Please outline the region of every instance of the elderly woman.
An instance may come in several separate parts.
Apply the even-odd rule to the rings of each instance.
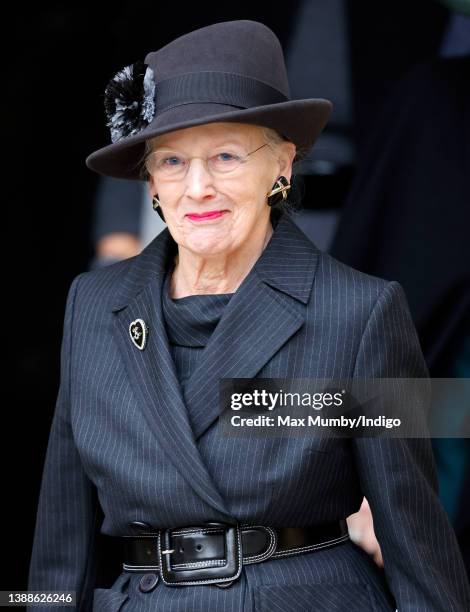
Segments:
[[[78,610],[203,612],[288,610],[293,611],[469,611],[469,589],[454,535],[436,494],[436,477],[429,439],[402,438],[234,437],[221,435],[218,398],[219,381],[224,378],[361,378],[427,377],[427,371],[401,285],[360,273],[317,250],[288,215],[293,162],[312,146],[329,116],[331,104],[324,99],[291,100],[281,45],[271,30],[259,22],[244,20],[219,23],[188,33],[117,74],[106,89],[106,109],[113,143],[89,155],[86,165],[103,175],[147,180],[155,208],[168,225],[139,255],[99,270],[84,272],[73,280],[67,301],[61,359],[61,381],[44,470],[29,577],[29,589],[75,591]],[[383,570],[349,538],[345,518],[358,510],[365,496],[370,505],[384,560]],[[111,555],[104,545],[106,539],[123,545]]]

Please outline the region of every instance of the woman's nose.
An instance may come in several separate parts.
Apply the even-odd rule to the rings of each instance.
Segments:
[[[188,169],[184,180],[186,188],[184,193],[194,199],[200,199],[205,196],[215,194],[214,178],[209,170],[207,163],[204,159],[197,158],[193,158],[188,162],[189,164]]]

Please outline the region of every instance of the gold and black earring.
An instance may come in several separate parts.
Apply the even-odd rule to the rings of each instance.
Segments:
[[[158,198],[158,194],[157,194],[153,196],[152,201],[153,208],[158,214],[164,223],[165,221],[166,223],[163,213],[161,209],[160,202]]]
[[[266,194],[268,199],[267,204],[272,207],[281,202],[287,199],[287,191],[290,189],[291,185],[285,177],[281,175],[274,184],[272,190]]]

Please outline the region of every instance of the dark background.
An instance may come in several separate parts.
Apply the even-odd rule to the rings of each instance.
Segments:
[[[3,568],[0,589],[25,589],[42,468],[59,382],[59,356],[65,300],[72,279],[88,267],[94,248],[90,238],[94,195],[99,177],[86,168],[84,158],[92,151],[110,142],[103,111],[103,91],[109,79],[120,69],[184,33],[211,23],[232,19],[256,19],[271,27],[284,45],[289,41],[291,23],[300,2],[291,0],[285,6],[253,2],[221,3],[126,2],[76,3],[41,3],[25,8],[20,3],[3,23],[4,34],[11,42],[4,60],[4,98],[8,107],[3,119],[4,133],[10,134],[4,204],[11,217],[4,228],[7,278],[5,295],[14,297],[6,318],[7,364],[13,346],[13,372],[4,381],[2,484],[2,562]],[[436,54],[450,13],[436,2],[402,0],[388,3],[365,1],[351,3],[349,22],[354,111],[353,135],[359,154],[389,91],[413,64]],[[344,179],[307,177],[304,205],[309,206],[309,193],[315,192],[316,206],[340,206],[349,187],[350,175]]]

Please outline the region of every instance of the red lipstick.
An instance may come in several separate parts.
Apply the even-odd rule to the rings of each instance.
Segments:
[[[194,221],[200,221],[214,219],[221,217],[227,211],[223,210],[220,210],[216,211],[212,211],[205,213],[198,214],[194,213],[189,214],[185,215],[190,219]]]

